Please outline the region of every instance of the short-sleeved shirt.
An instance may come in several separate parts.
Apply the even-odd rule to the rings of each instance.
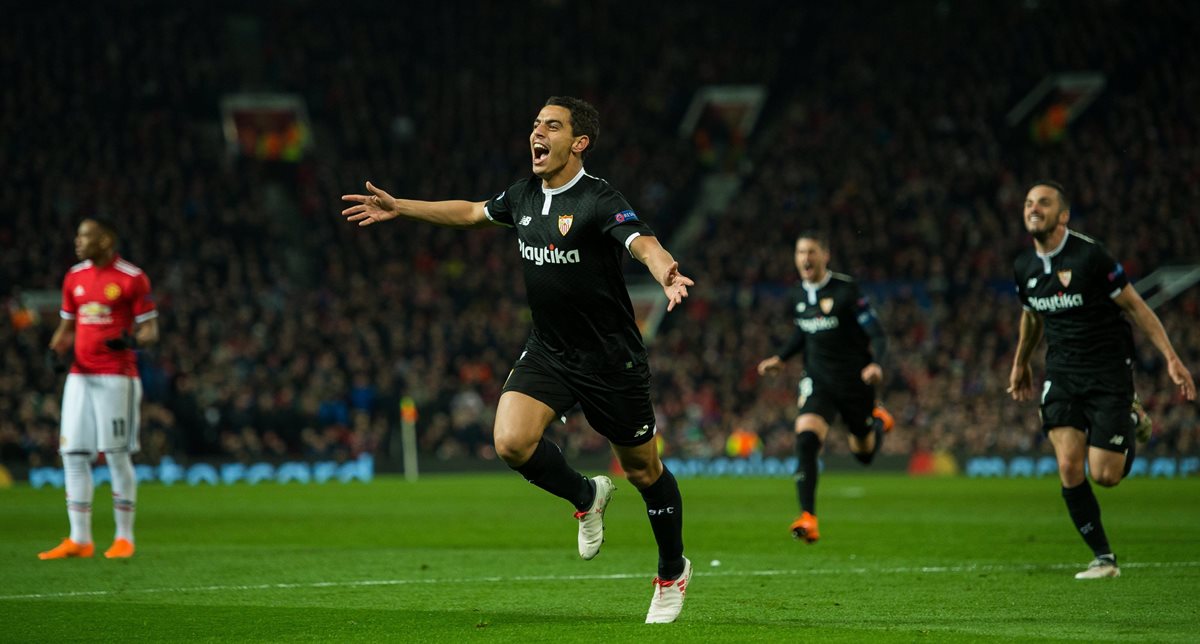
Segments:
[[[1114,300],[1129,282],[1122,266],[1097,241],[1068,229],[1059,247],[1044,255],[1032,248],[1026,249],[1014,261],[1014,277],[1019,298],[1024,308],[1042,315],[1047,343],[1047,370],[1080,373],[1101,369],[1118,368],[1128,370],[1134,347],[1130,325],[1122,315],[1122,309]]]
[[[115,351],[105,346],[105,342],[132,330],[134,325],[157,317],[149,279],[139,267],[117,256],[113,261],[101,267],[89,260],[74,265],[63,280],[61,318],[75,321],[74,362],[71,373],[138,376],[134,350]]]
[[[874,361],[870,346],[870,338],[863,327],[878,318],[855,281],[848,275],[829,271],[823,280],[815,284],[801,282],[793,289],[792,312],[795,329],[792,339],[780,355],[785,361],[802,348],[806,375],[819,385],[836,385],[842,383],[854,383],[861,385],[861,370]]]
[[[654,234],[622,196],[605,181],[581,172],[569,182],[557,189],[545,189],[537,176],[521,180],[487,202],[484,211],[491,221],[515,229],[533,325],[528,348],[550,354],[570,370],[617,371],[648,361],[620,264],[635,237]]]

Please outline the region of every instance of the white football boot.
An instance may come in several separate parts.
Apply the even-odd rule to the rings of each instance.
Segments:
[[[691,562],[685,556],[684,561],[684,569],[681,575],[673,580],[663,580],[657,577],[653,580],[654,592],[645,623],[670,623],[675,621],[682,609],[687,589],[693,570]]]
[[[574,516],[578,521],[578,551],[582,559],[591,560],[597,555],[604,540],[604,515],[612,496],[615,486],[609,477],[601,475],[592,478],[595,488],[595,497],[589,509],[585,511],[576,512]]]
[[[1120,571],[1114,555],[1103,555],[1096,558],[1089,564],[1087,569],[1076,574],[1074,579],[1086,579],[1115,578],[1120,576]]]

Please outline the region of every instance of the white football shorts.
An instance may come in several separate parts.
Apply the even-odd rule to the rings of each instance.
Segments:
[[[134,453],[139,451],[140,406],[142,399],[142,386],[139,378],[125,376],[69,373],[63,391],[59,453],[125,452]]]

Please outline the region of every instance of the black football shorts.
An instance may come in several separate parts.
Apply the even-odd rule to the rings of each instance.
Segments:
[[[1040,411],[1044,433],[1056,427],[1072,427],[1088,433],[1088,445],[1109,451],[1124,452],[1134,445],[1137,417],[1131,408],[1134,396],[1132,373],[1127,367],[1103,371],[1084,373],[1047,372],[1042,391]]]
[[[650,397],[650,374],[648,365],[641,363],[620,371],[596,373],[579,372],[567,369],[552,357],[536,351],[526,350],[517,361],[504,384],[503,391],[515,391],[529,396],[549,406],[559,415],[563,415],[578,403],[590,425],[613,444],[632,447],[646,443],[654,437],[656,429],[654,412]]]
[[[873,387],[860,381],[848,383],[838,386],[817,382],[807,375],[800,381],[798,393],[799,414],[816,414],[821,416],[829,426],[833,425],[836,415],[840,414],[850,433],[859,438],[864,438],[874,430],[873,412],[875,405],[875,391]]]

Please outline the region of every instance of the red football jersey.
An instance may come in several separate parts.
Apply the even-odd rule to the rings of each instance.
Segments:
[[[103,344],[107,340],[121,336],[123,332],[132,332],[134,324],[157,317],[148,277],[140,268],[116,255],[113,262],[105,266],[98,266],[89,260],[75,265],[68,272],[63,283],[61,318],[75,320],[74,363],[70,372],[85,374],[109,374],[138,376],[134,350],[114,351]]]

